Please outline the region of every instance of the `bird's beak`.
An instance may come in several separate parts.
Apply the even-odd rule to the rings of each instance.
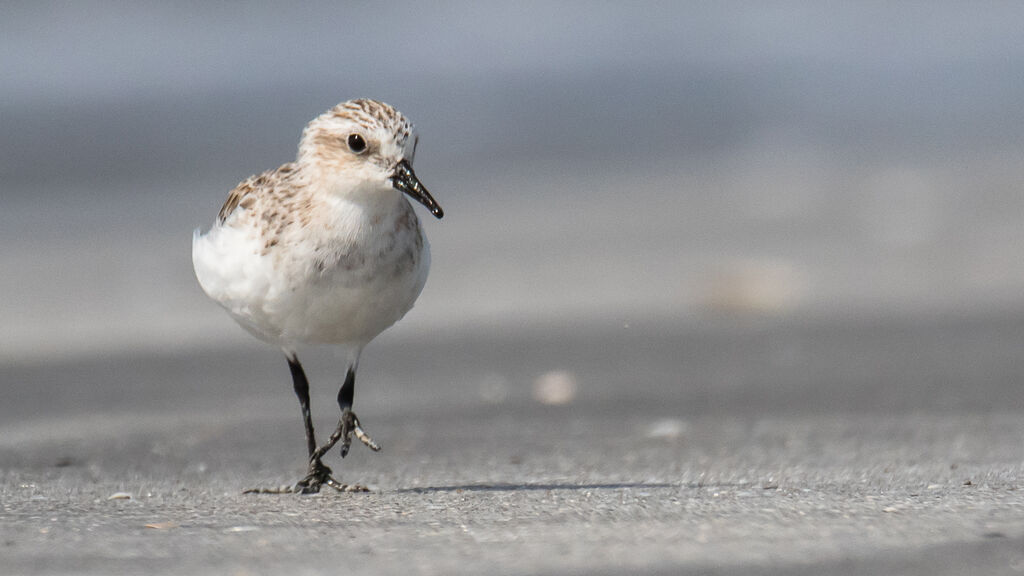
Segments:
[[[391,176],[391,180],[394,188],[408,195],[425,206],[436,218],[441,219],[444,214],[442,209],[427,190],[421,183],[416,176],[411,166],[407,160],[403,160],[398,163]]]

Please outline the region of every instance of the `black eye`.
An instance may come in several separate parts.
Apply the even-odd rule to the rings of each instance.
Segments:
[[[352,133],[347,138],[347,145],[352,152],[356,154],[360,154],[366,150],[367,145],[363,137],[359,134]]]

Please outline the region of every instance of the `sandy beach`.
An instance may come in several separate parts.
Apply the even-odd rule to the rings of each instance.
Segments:
[[[8,573],[315,573],[342,569],[385,574],[557,573],[906,574],[1012,573],[1024,566],[1021,476],[1024,392],[1019,385],[1024,369],[1016,351],[1024,347],[1024,318],[987,318],[922,321],[875,320],[859,326],[768,322],[753,330],[725,319],[687,328],[651,324],[534,329],[514,334],[441,335],[431,340],[390,338],[368,351],[356,404],[367,428],[385,447],[380,455],[356,446],[348,458],[327,457],[342,480],[370,485],[369,494],[324,493],[313,497],[241,495],[242,488],[294,482],[304,468],[301,422],[282,359],[260,346],[161,356],[103,358],[85,362],[3,368],[0,377],[19,386],[3,406],[0,450],[3,557]],[[336,359],[323,351],[308,355],[319,430],[333,426]],[[554,371],[575,384],[567,395],[544,395],[543,378]]]

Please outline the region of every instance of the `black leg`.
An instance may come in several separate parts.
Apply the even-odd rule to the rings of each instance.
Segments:
[[[304,423],[308,454],[311,457],[316,450],[317,445],[311,415],[309,391],[309,384],[303,369],[296,355],[286,357],[287,358],[293,381],[293,386],[301,406]]]
[[[377,452],[381,449],[362,429],[358,418],[352,410],[354,395],[355,368],[351,365],[347,372],[345,380],[338,394],[338,404],[342,411],[342,415],[338,429],[341,433],[342,441],[341,456],[344,458],[350,450],[352,433],[354,433],[358,439],[373,450]]]
[[[342,442],[341,455],[343,459],[349,452],[353,435],[374,451],[380,451],[381,447],[364,432],[358,418],[352,410],[354,392],[355,368],[350,366],[347,372],[345,380],[338,394],[338,404],[342,411],[342,415],[337,427],[325,444],[317,448],[313,456],[315,458],[320,457],[332,448],[339,440]]]
[[[354,387],[355,373],[353,367],[350,366],[347,372],[345,380],[338,394],[338,404],[342,411],[351,410],[353,404],[354,392]]]
[[[310,468],[308,476],[298,483],[294,490],[304,493],[318,492],[321,485],[325,484],[341,491],[368,491],[364,486],[342,484],[331,476],[331,469],[322,463],[322,457],[340,441],[342,442],[341,455],[344,459],[349,451],[353,435],[374,451],[378,451],[382,448],[372,440],[362,429],[358,418],[351,409],[353,403],[355,372],[354,367],[350,366],[338,395],[339,406],[343,411],[337,427],[324,444],[313,449],[310,454]]]
[[[308,494],[318,493],[324,484],[340,491],[349,492],[368,491],[364,486],[342,484],[333,478],[331,469],[322,463],[321,458],[338,440],[343,435],[342,426],[334,433],[325,448],[317,448],[310,407],[309,387],[308,380],[300,363],[294,354],[288,354],[287,358],[293,381],[293,386],[302,410],[309,457],[309,468],[307,476],[293,486],[283,486],[271,488],[257,488],[245,490],[244,493],[270,494],[299,493]],[[354,384],[354,374],[350,368],[346,381],[348,402],[350,406]],[[360,428],[356,434],[363,433]],[[358,419],[354,422],[358,428]]]

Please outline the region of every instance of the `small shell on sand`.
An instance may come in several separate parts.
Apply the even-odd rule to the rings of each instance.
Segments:
[[[548,405],[563,405],[571,403],[574,399],[578,390],[578,384],[575,374],[566,370],[555,370],[544,373],[534,381],[532,394],[535,401]]]

